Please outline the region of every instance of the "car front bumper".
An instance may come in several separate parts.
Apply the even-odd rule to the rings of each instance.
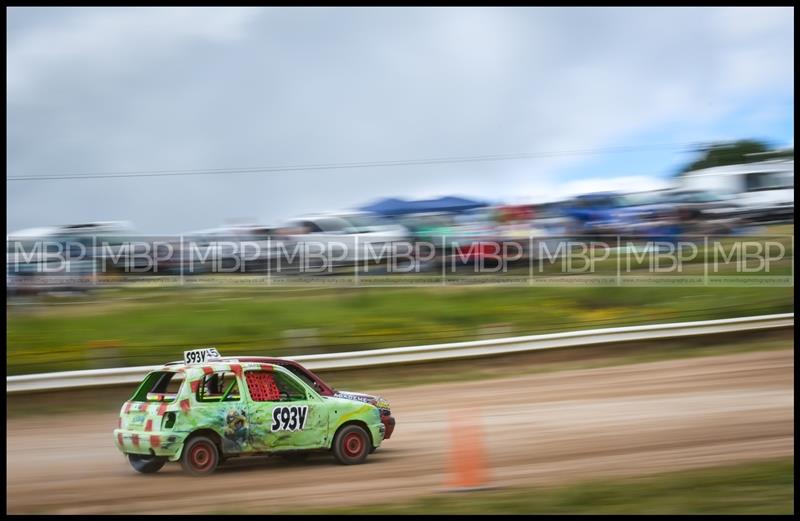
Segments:
[[[383,425],[385,430],[383,439],[385,440],[390,438],[395,426],[396,421],[394,417],[390,415],[385,416],[381,416],[381,421]]]

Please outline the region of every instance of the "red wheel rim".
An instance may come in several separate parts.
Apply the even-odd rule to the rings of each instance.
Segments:
[[[344,453],[349,457],[358,457],[363,450],[364,446],[363,437],[359,433],[353,432],[346,435],[343,441],[343,445]]]
[[[210,447],[205,443],[198,443],[191,448],[190,455],[190,461],[192,466],[195,470],[202,471],[208,470],[213,464],[213,453]]]

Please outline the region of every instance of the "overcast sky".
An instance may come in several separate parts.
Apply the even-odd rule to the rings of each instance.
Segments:
[[[7,11],[7,176],[180,169],[205,169],[563,151],[757,137],[782,145],[793,144],[794,13],[792,8],[683,8],[355,9],[333,8],[172,9],[12,8]],[[515,202],[546,200],[577,191],[611,188],[643,189],[662,184],[689,155],[668,149],[606,155],[568,155],[530,160],[240,175],[85,180],[7,181],[7,231],[36,226],[104,220],[131,220],[138,231],[174,233],[213,227],[234,219],[271,223],[303,213],[359,206],[384,196],[425,197],[451,194]]]

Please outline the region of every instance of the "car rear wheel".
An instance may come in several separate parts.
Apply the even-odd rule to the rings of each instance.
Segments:
[[[154,473],[161,469],[165,465],[167,458],[163,457],[151,456],[136,454],[128,454],[128,459],[131,466],[138,472],[147,474],[148,473]]]
[[[371,444],[369,435],[363,427],[356,425],[348,425],[340,430],[336,435],[333,444],[333,452],[337,461],[342,464],[349,465],[363,463],[370,452]]]
[[[216,444],[210,438],[203,436],[197,436],[189,440],[184,447],[181,459],[181,464],[185,472],[194,476],[207,476],[214,472],[218,465],[220,460],[219,451]]]

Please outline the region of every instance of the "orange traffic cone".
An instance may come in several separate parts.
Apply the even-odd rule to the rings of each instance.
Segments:
[[[446,490],[453,491],[461,491],[485,489],[488,478],[486,468],[486,458],[480,414],[476,411],[462,412],[450,413],[450,470]]]

